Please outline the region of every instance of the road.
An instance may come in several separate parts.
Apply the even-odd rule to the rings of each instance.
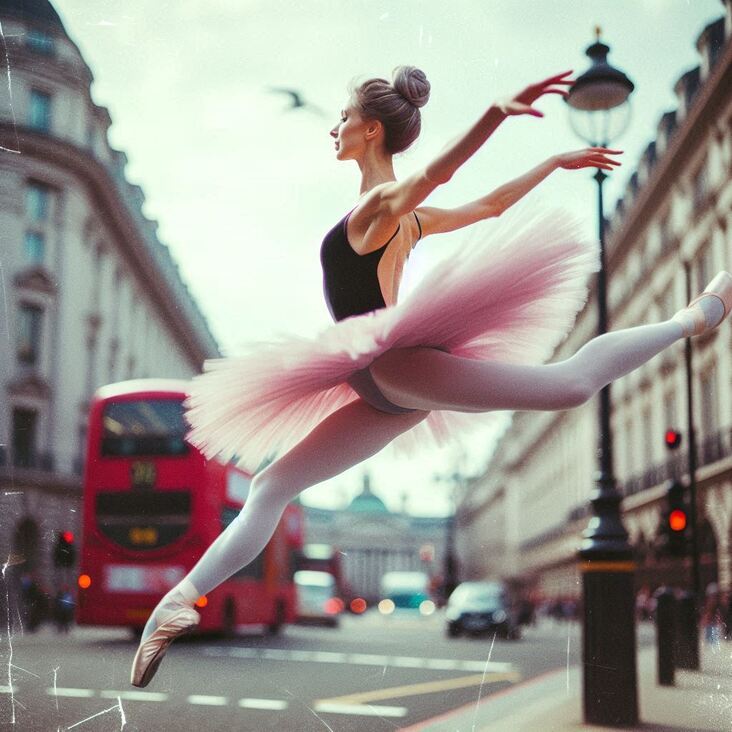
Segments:
[[[442,614],[427,618],[411,615],[384,618],[372,611],[361,617],[346,616],[338,629],[290,625],[278,638],[248,631],[231,640],[211,636],[178,640],[171,648],[154,681],[142,691],[129,685],[129,667],[137,645],[124,630],[75,628],[67,635],[56,635],[50,628],[2,639],[0,665],[0,730],[35,732],[173,732],[235,730],[294,732],[376,732],[419,728],[421,721],[483,701],[507,688],[554,669],[578,664],[581,650],[579,625],[546,623],[527,629],[519,642],[488,638],[446,638]],[[8,683],[8,668],[12,668],[12,693]]]

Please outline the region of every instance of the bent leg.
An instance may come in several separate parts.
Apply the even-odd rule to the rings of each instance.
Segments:
[[[639,367],[683,336],[682,326],[673,319],[659,323],[606,333],[591,340],[572,357],[562,362],[535,366],[509,364],[458,357],[432,348],[417,348],[395,349],[380,356],[370,367],[374,380],[387,398],[399,406],[423,410],[444,410],[470,412],[501,410],[563,410],[584,403],[607,384]]]
[[[304,489],[336,476],[378,452],[394,439],[426,418],[426,412],[392,415],[380,412],[359,399],[343,407],[328,417],[305,438],[279,459],[268,466],[253,479],[249,496],[241,512],[211,545],[186,577],[162,599],[156,611],[183,604],[192,605],[198,597],[208,593],[259,555],[271,537],[288,503]],[[155,611],[143,632],[143,640],[156,628]]]

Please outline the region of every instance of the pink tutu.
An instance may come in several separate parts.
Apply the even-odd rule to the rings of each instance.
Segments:
[[[435,347],[463,357],[512,363],[539,364],[549,357],[568,332],[586,299],[588,276],[599,268],[597,243],[583,242],[578,225],[563,213],[551,213],[529,224],[515,216],[494,226],[492,231],[428,273],[409,295],[395,306],[334,323],[315,338],[288,336],[275,341],[252,343],[242,356],[205,361],[204,373],[194,378],[186,405],[191,430],[187,438],[209,457],[235,458],[240,466],[254,473],[265,459],[271,459],[291,448],[333,412],[359,397],[345,381],[388,349],[418,346]],[[410,454],[417,448],[430,449],[485,423],[494,415],[442,411],[430,413],[426,420],[395,440],[393,446]]]

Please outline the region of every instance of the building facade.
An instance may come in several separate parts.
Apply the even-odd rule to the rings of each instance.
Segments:
[[[56,530],[77,530],[88,401],[101,384],[141,377],[187,378],[199,372],[204,359],[219,355],[218,346],[166,247],[156,237],[156,223],[142,215],[143,191],[125,179],[126,154],[111,147],[106,133],[112,122],[107,109],[95,104],[91,96],[92,74],[49,1],[0,0],[0,13],[7,63],[0,95],[0,343],[0,552],[48,585],[54,585],[49,551]]]
[[[342,510],[323,509],[304,505],[304,539],[307,544],[322,544],[330,546],[339,553],[343,577],[351,596],[363,597],[370,603],[379,599],[380,582],[384,573],[390,571],[425,571],[439,586],[444,570],[446,549],[448,542],[449,519],[441,517],[419,517],[390,511],[379,497],[372,490],[366,474],[362,491]]]
[[[732,3],[724,1],[725,16],[705,28],[696,42],[701,64],[682,76],[675,85],[678,107],[660,119],[656,139],[651,141],[608,223],[606,242],[610,331],[667,319],[687,303],[687,264],[692,294],[700,292],[718,270],[732,267]],[[458,508],[458,553],[468,576],[510,579],[549,598],[581,595],[577,556],[582,531],[587,527],[597,465],[598,403],[594,400],[576,409],[552,413],[516,413],[487,471],[462,490]],[[691,578],[690,560],[669,560],[658,549],[658,530],[664,505],[666,481],[673,478],[688,480],[687,387],[683,340],[612,385],[611,393],[615,467],[624,521],[637,556],[637,583],[654,587],[666,582],[688,586]],[[708,335],[693,339],[693,403],[699,462],[697,478],[702,583],[718,582],[724,591],[731,590],[730,545],[732,522],[732,324],[728,320]],[[551,360],[565,360],[596,334],[598,315],[593,292],[570,334]],[[685,434],[680,449],[670,453],[662,438],[669,427]]]

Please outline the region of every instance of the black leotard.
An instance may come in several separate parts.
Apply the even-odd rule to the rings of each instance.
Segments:
[[[378,265],[388,245],[400,230],[400,225],[386,244],[376,250],[360,256],[351,246],[347,237],[347,224],[351,211],[326,234],[322,244],[320,254],[323,271],[323,286],[326,303],[333,318],[338,321],[354,315],[362,314],[386,307],[377,274]],[[421,227],[415,213],[420,232],[421,238]]]
[[[386,244],[374,251],[363,255],[357,254],[348,241],[347,225],[351,211],[327,233],[323,241],[320,254],[323,271],[323,286],[326,303],[333,318],[337,321],[356,315],[363,314],[386,307],[377,274],[378,265],[388,245],[400,230],[400,225]],[[346,381],[363,400],[379,411],[394,415],[411,413],[416,410],[392,403],[383,395],[367,367],[354,372]],[[422,233],[420,224],[415,212],[420,238]]]

